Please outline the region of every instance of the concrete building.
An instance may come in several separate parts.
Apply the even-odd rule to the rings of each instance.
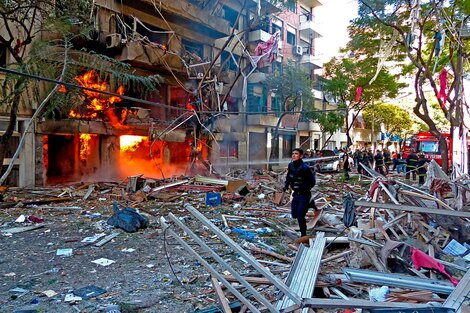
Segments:
[[[85,94],[77,100],[78,104],[67,112],[43,117],[26,136],[26,144],[15,163],[14,174],[10,176],[8,184],[22,186],[44,185],[74,181],[115,179],[138,174],[159,178],[212,170],[225,170],[238,167],[246,168],[248,164],[263,168],[269,155],[272,131],[278,121],[278,116],[262,114],[277,108],[276,97],[263,88],[263,82],[275,67],[289,59],[297,61],[316,79],[315,71],[322,67],[316,56],[315,40],[319,35],[315,22],[315,8],[322,4],[317,0],[300,0],[293,6],[283,11],[265,1],[247,0],[243,9],[237,1],[188,0],[160,2],[158,6],[148,0],[119,3],[107,0],[96,0],[91,11],[95,28],[93,38],[77,46],[72,57],[78,60],[92,60],[95,56],[89,51],[93,50],[109,58],[109,63],[100,62],[102,68],[94,69],[91,61],[72,82],[76,84],[101,84],[105,90],[122,94],[124,98],[94,95],[100,101],[105,101],[106,110],[91,108],[89,104],[96,100]],[[275,154],[280,158],[289,158],[292,147],[321,147],[324,139],[315,123],[299,122],[299,115],[281,122],[279,151]],[[94,76],[93,71],[113,71],[112,59],[128,64],[133,73],[141,77],[152,77],[157,74],[161,82],[155,85],[156,91],[144,95],[133,89],[122,90],[118,79],[111,75]],[[281,37],[277,59],[270,67],[255,71],[249,76],[250,60],[249,55],[260,42],[267,42],[276,31],[280,31]],[[8,164],[34,107],[20,107],[16,129],[4,166]],[[315,108],[325,108],[321,90],[313,88],[316,97]],[[0,114],[0,133],[6,129],[9,114],[6,110]],[[7,51],[2,51],[2,65],[8,64],[11,59]],[[46,40],[54,39],[52,33],[43,33],[42,38]],[[259,24],[260,16],[268,17],[269,23]],[[245,69],[242,76],[239,69]]]

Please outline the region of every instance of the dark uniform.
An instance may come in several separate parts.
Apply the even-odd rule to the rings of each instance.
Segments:
[[[416,180],[416,169],[418,161],[418,157],[413,151],[407,156],[406,161],[406,179],[409,179],[410,177],[410,172],[412,175],[412,180]]]
[[[387,171],[388,173],[388,171],[390,168],[390,167],[393,163],[390,152],[388,150],[384,150],[383,152],[383,156],[385,164]]]
[[[357,151],[357,171],[360,175],[361,174],[363,173],[363,169],[361,165],[359,164],[362,163],[364,164],[363,157],[363,153],[360,149],[359,151]]]
[[[426,165],[429,161],[430,160],[426,159],[424,154],[420,153],[419,156],[419,158],[417,164],[418,181],[420,185],[424,184],[427,171]]]
[[[301,236],[305,236],[307,230],[305,217],[308,210],[309,201],[311,197],[311,189],[315,184],[315,174],[311,170],[307,164],[306,164],[300,159],[289,163],[287,175],[284,190],[285,192],[290,186],[293,191],[293,197],[291,205],[291,215],[298,220]]]
[[[374,156],[375,164],[375,170],[377,171],[384,176],[386,176],[384,169],[384,158],[381,152],[382,151],[377,151],[376,155]]]
[[[350,179],[349,172],[350,171],[349,156],[346,150],[345,149],[342,157],[343,167],[343,171],[345,179],[348,180]]]

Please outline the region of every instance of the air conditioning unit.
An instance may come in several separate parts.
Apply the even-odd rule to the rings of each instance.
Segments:
[[[108,48],[112,48],[121,46],[122,42],[122,38],[121,34],[113,33],[114,34],[107,35],[105,41],[107,49]]]
[[[293,52],[295,55],[299,55],[299,56],[303,55],[303,47],[298,45],[295,45],[293,48]]]

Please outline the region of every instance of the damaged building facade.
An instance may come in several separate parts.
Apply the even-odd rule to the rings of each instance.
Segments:
[[[156,75],[161,78],[155,90],[144,97],[112,80],[104,78],[91,69],[85,69],[72,80],[74,84],[84,87],[83,95],[76,101],[81,103],[62,118],[41,118],[27,134],[24,145],[7,184],[22,186],[45,185],[87,179],[110,179],[143,173],[151,177],[166,178],[177,175],[231,168],[252,166],[262,168],[271,152],[271,137],[279,117],[264,112],[280,110],[279,100],[263,84],[269,74],[287,60],[299,62],[315,78],[315,71],[321,67],[315,52],[315,39],[319,36],[314,11],[322,3],[316,0],[301,0],[294,6],[282,10],[263,0],[260,8],[256,1],[246,0],[243,8],[237,1],[169,1],[156,3],[142,0],[123,3],[113,1],[99,0],[93,3],[92,15],[95,31],[93,41],[88,43],[88,48],[96,47],[103,54],[112,59],[129,64],[135,74],[144,77]],[[280,130],[278,158],[289,157],[294,146],[319,147],[323,144],[318,125],[308,122],[299,122],[299,114],[283,119]],[[250,73],[250,55],[260,42],[267,42],[277,31],[280,35],[277,57],[273,63]],[[14,137],[4,162],[4,167],[9,164],[32,111],[24,106],[19,111]],[[8,112],[4,111],[0,119],[0,131],[4,131],[8,122]],[[315,90],[317,108],[324,106],[321,91]],[[8,63],[8,52],[2,51],[3,66]],[[86,88],[102,90],[111,94],[87,92]],[[259,23],[260,16],[268,16],[268,22]]]

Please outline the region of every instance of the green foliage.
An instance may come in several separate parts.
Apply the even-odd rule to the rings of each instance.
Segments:
[[[357,87],[361,86],[363,89],[361,99],[362,104],[370,103],[375,100],[376,101],[384,97],[392,98],[396,96],[403,84],[398,83],[394,76],[385,69],[380,72],[375,80],[369,86],[369,81],[373,78],[376,72],[377,64],[377,59],[374,58],[360,59],[356,58],[341,58],[343,59],[334,58],[324,65],[324,75],[326,79],[324,91],[334,97],[336,101],[347,105],[351,109],[355,104]]]
[[[395,135],[399,135],[402,137],[406,134],[411,132],[413,125],[413,121],[407,111],[400,107],[392,104],[376,104],[368,106],[364,109],[363,113],[363,117],[366,124],[370,129],[373,122],[375,126],[375,130],[379,128],[382,123],[386,131],[386,132]]]
[[[318,123],[322,132],[325,133],[332,134],[344,126],[345,122],[345,111],[344,105],[339,104],[338,107],[338,112],[318,112],[312,111],[305,114],[308,119]]]
[[[438,102],[433,98],[431,98],[429,102],[429,106],[431,109],[432,113],[432,117],[434,121],[438,128],[444,131],[449,131],[450,127],[450,123],[449,122],[445,116]]]
[[[289,61],[288,63],[283,65],[280,72],[277,72],[273,75],[269,76],[265,83],[265,87],[275,93],[277,97],[281,100],[282,111],[288,111],[296,109],[300,109],[300,105],[302,102],[304,110],[310,110],[313,106],[313,100],[312,87],[313,83],[306,72],[302,68],[299,64]]]
[[[87,36],[94,28],[89,24],[93,1],[85,0],[74,1],[70,0],[57,0],[53,2],[46,0],[32,0],[28,5],[20,5],[14,1],[0,2],[0,13],[4,13],[3,20],[13,26],[15,21],[22,21],[27,27],[28,16],[34,13],[43,18],[37,20],[34,28],[25,27],[25,30],[31,30],[29,36],[39,38],[35,35],[35,31],[44,31],[48,40],[43,41],[38,39],[27,43],[30,47],[29,52],[19,55],[8,66],[21,72],[35,75],[51,79],[57,79],[65,65],[67,69],[63,81],[76,84],[75,77],[87,70],[94,70],[103,81],[107,81],[111,83],[110,91],[114,91],[120,85],[124,86],[126,90],[134,95],[144,96],[148,93],[156,90],[156,86],[164,80],[159,75],[145,76],[137,75],[129,64],[123,63],[107,56],[84,50],[79,51],[70,49],[70,42],[79,37],[86,40]],[[38,81],[15,75],[7,75],[4,85],[4,90],[16,90],[12,92],[5,92],[0,98],[0,105],[5,108],[10,106],[15,94],[24,92],[29,93],[24,99],[30,101],[24,105],[30,106],[41,101],[40,97],[55,86],[50,83],[39,83]],[[52,116],[52,112],[66,112],[78,102],[83,96],[80,90],[74,89],[64,93],[57,93],[51,99],[46,111],[47,116]],[[11,46],[15,44],[17,40],[11,40]],[[20,79],[25,84],[16,84]],[[22,85],[22,89],[12,87]]]

